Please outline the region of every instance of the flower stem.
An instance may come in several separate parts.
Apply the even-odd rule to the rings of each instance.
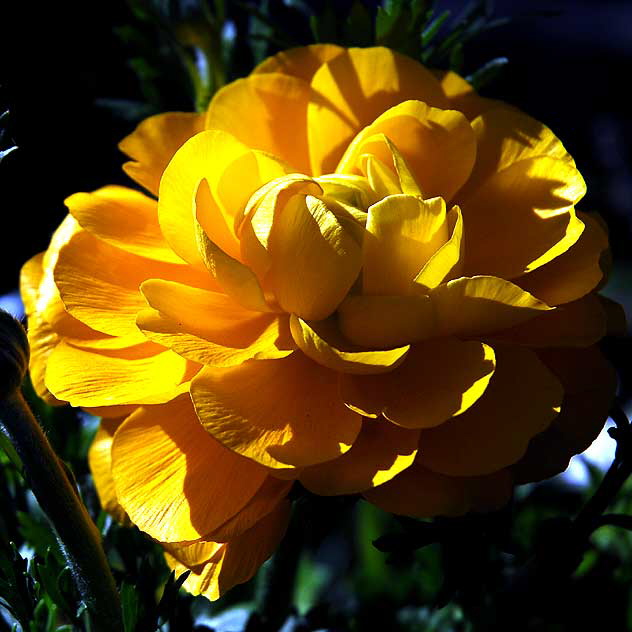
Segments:
[[[78,589],[90,612],[92,627],[95,632],[118,632],[123,629],[119,597],[101,543],[100,534],[88,514],[60,459],[56,455],[18,388],[0,401],[0,428],[10,439],[21,459],[32,489],[40,505],[48,517],[56,533]]]

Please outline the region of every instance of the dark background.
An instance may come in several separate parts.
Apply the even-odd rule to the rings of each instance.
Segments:
[[[131,24],[139,25],[124,1],[103,2],[15,3],[0,10],[0,19],[8,28],[0,40],[3,49],[0,59],[0,105],[10,109],[9,137],[20,148],[7,157],[0,168],[0,207],[4,218],[0,230],[0,294],[15,289],[21,262],[45,247],[52,231],[64,215],[63,199],[73,192],[93,189],[108,183],[127,183],[120,167],[124,159],[115,145],[135,126],[134,114],[122,117],[103,102],[115,99],[143,102],[144,94],[128,60],[139,53],[133,43],[123,41],[114,28]],[[632,3],[625,0],[566,0],[555,3],[536,0],[496,0],[496,15],[513,17],[511,23],[489,32],[465,48],[466,71],[471,71],[495,56],[507,56],[510,62],[499,78],[482,92],[513,103],[552,127],[573,155],[588,184],[589,193],[580,207],[601,212],[610,224],[617,268],[623,275],[631,260],[630,238],[632,218],[632,124],[628,86],[632,73]],[[192,109],[188,94],[177,89],[166,95],[165,106],[172,109]],[[463,9],[464,0],[438,1],[438,8]],[[615,294],[627,285],[624,277],[615,279]]]

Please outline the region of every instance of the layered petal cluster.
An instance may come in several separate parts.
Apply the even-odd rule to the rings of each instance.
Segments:
[[[168,562],[174,569],[193,569],[184,587],[213,598],[252,575],[281,539],[288,520],[288,493],[295,480],[317,495],[358,494],[387,511],[418,518],[494,509],[507,501],[515,484],[547,477],[564,469],[570,456],[586,448],[603,425],[615,388],[615,375],[596,346],[609,329],[621,325],[619,308],[597,295],[608,260],[608,239],[599,217],[575,210],[586,184],[563,145],[547,127],[508,105],[481,98],[457,74],[432,72],[410,59],[383,48],[353,49],[319,45],[283,52],[217,93],[205,114],[168,113],[146,119],[120,146],[132,159],[124,169],[147,193],[113,185],[67,199],[69,213],[44,253],[27,262],[21,275],[32,349],[31,376],[38,392],[51,403],[68,402],[104,417],[89,458],[104,508],[134,523],[164,545]]]

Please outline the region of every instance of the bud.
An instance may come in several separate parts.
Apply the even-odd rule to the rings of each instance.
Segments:
[[[20,322],[7,312],[0,310],[0,399],[4,399],[19,388],[28,368],[29,360],[29,346],[26,333]]]

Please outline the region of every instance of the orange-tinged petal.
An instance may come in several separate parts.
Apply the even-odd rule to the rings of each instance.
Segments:
[[[356,279],[360,271],[362,256],[361,250],[353,236],[321,200],[309,195],[292,197],[273,225],[269,242],[269,251],[271,258],[270,285],[280,306],[285,310],[306,319],[322,320],[333,313]]]
[[[153,194],[158,195],[160,179],[167,165],[177,150],[184,142],[204,128],[204,115],[195,113],[170,112],[149,117],[140,123],[136,129],[119,144],[119,148],[134,160],[123,167],[127,174]]]
[[[96,237],[114,246],[131,253],[170,263],[183,263],[182,259],[170,249],[161,232],[157,212],[157,202],[141,193],[125,187],[117,186],[107,186],[90,193],[77,193],[64,200],[71,214],[83,228]]]
[[[92,407],[165,402],[173,398],[186,374],[187,364],[185,359],[170,351],[161,352],[161,348],[151,342],[107,355],[77,348],[61,341],[49,356],[45,380],[48,388],[58,399],[68,401],[71,405]]]
[[[591,294],[576,301],[559,306],[555,309],[544,313],[524,323],[503,331],[493,333],[490,337],[491,341],[505,342],[533,347],[561,347],[572,346],[585,347],[595,344],[607,334],[607,317],[599,297]]]
[[[290,502],[282,502],[277,509],[266,516],[247,531],[227,543],[217,547],[215,543],[197,543],[189,546],[196,547],[198,557],[201,549],[211,556],[207,561],[191,568],[184,565],[168,553],[165,555],[167,563],[177,576],[188,570],[192,571],[183,584],[186,590],[195,595],[202,594],[210,600],[215,600],[234,586],[249,580],[257,571],[263,563],[276,549],[285,533],[289,521],[290,511]]]
[[[126,518],[125,512],[118,501],[111,469],[112,460],[111,455],[111,450],[114,433],[124,420],[124,418],[114,418],[110,419],[103,419],[90,447],[88,455],[88,461],[101,506],[106,511],[112,515],[119,522],[124,522]]]
[[[385,350],[368,351],[363,349],[355,348],[346,341],[339,331],[334,319],[309,323],[292,314],[290,321],[290,326],[293,338],[301,351],[314,361],[329,369],[340,372],[360,375],[384,373],[392,370],[403,361],[408,351],[408,346]]]
[[[486,512],[498,509],[508,502],[511,497],[513,487],[510,473],[505,469],[487,476],[473,477],[451,477],[432,472],[416,461],[413,465],[387,483],[364,493],[364,497],[370,502],[380,508],[391,513],[418,518],[426,518],[440,516],[459,516],[474,510]]]
[[[487,345],[474,341],[464,342],[454,338],[442,338],[414,345],[404,363],[391,373],[378,376],[361,376],[341,375],[340,380],[340,391],[342,399],[350,408],[370,417],[382,415],[397,425],[407,428],[430,428],[438,425],[470,408],[484,395],[495,369],[495,355],[493,349]]]
[[[188,266],[165,263],[137,256],[114,247],[83,231],[74,235],[60,251],[54,270],[55,281],[66,309],[70,314],[97,331],[114,336],[136,336],[139,341],[143,339],[135,324],[136,313],[147,306],[139,288],[146,279],[156,277],[186,282],[196,285],[206,286],[213,285],[210,276],[197,273]]]
[[[562,160],[546,157],[537,157],[519,161],[489,177],[473,194],[458,199],[463,213],[467,239],[465,274],[486,274],[511,279],[542,266],[565,252],[577,242],[585,226],[577,217],[573,207],[584,195],[586,188],[582,177],[572,164]]]
[[[422,200],[414,196],[401,194],[388,196],[368,209],[365,237],[363,243],[363,258],[362,285],[364,294],[391,295],[404,295],[412,293],[414,287],[413,281],[424,265],[430,258],[448,239],[448,226],[446,220],[446,206],[442,197]]]
[[[354,138],[337,167],[337,171],[344,173],[357,170],[359,157],[365,153],[373,154],[388,165],[393,162],[390,144],[394,145],[405,161],[425,197],[442,196],[446,201],[451,199],[469,177],[476,158],[476,139],[469,123],[460,112],[435,108],[421,101],[404,101],[385,111]],[[384,136],[391,142],[385,143]]]
[[[608,237],[600,222],[591,214],[577,212],[578,217],[584,223],[585,228],[578,240],[571,248],[548,263],[516,279],[515,282],[526,290],[551,305],[557,305],[579,299],[595,288],[604,279],[604,264],[608,254]]]
[[[312,100],[308,107],[308,135],[313,175],[332,172],[346,147],[356,133],[390,108],[406,100],[415,99],[433,106],[444,107],[445,98],[438,82],[429,71],[416,61],[386,48],[376,47],[364,49],[354,48],[348,49],[321,65],[312,78],[311,86],[326,101]]]
[[[551,308],[547,305],[509,281],[492,276],[461,277],[437,287],[430,294],[435,309],[438,329],[444,335],[473,336],[486,334],[505,329],[525,322]]]
[[[112,446],[112,471],[119,501],[133,522],[152,537],[165,542],[180,542],[198,539],[222,524],[245,506],[263,483],[267,475],[266,470],[226,449],[204,431],[199,423],[187,392],[168,404],[144,407],[132,414],[116,432]]]
[[[332,459],[347,451],[360,431],[361,417],[346,407],[339,398],[336,374],[319,366],[298,352],[284,359],[247,362],[237,367],[222,369],[205,367],[194,379],[190,390],[199,419],[209,433],[228,448],[272,468],[302,467]]]
[[[206,129],[216,129],[228,132],[250,148],[266,151],[279,157],[292,166],[294,170],[303,173],[309,173],[310,168],[307,141],[307,129],[305,124],[307,113],[307,106],[311,96],[311,87],[303,80],[286,74],[274,73],[261,73],[237,80],[220,89],[214,96],[209,106],[206,117]]]
[[[539,352],[540,359],[554,372],[563,385],[565,391],[561,411],[549,428],[532,439],[524,456],[511,468],[518,484],[544,479],[559,473],[566,468],[571,457],[584,451],[599,434],[608,416],[617,389],[617,374],[595,345],[585,349],[558,349]]]
[[[447,215],[448,230],[450,237],[432,256],[424,266],[414,280],[416,286],[425,291],[437,287],[441,282],[451,280],[460,276],[463,265],[464,246],[462,213],[459,207],[455,205]]]
[[[447,100],[449,109],[457,110],[461,112],[471,121],[487,110],[498,106],[501,102],[479,96],[470,84],[456,73],[452,71],[440,71],[434,70],[433,72],[440,82],[442,88]]]
[[[450,476],[478,476],[490,474],[516,462],[524,455],[531,438],[548,427],[559,412],[563,394],[562,386],[557,378],[538,358],[535,353],[525,348],[495,346],[496,370],[484,394],[474,405],[457,417],[439,426],[422,432],[420,440],[419,463],[436,472]]]
[[[359,493],[382,484],[391,479],[411,465],[416,457],[420,431],[403,429],[383,420],[364,419],[360,434],[349,451],[333,460],[328,462],[304,468],[299,477],[300,482],[309,490],[320,495],[335,495]]]
[[[354,344],[375,349],[387,349],[426,339],[436,335],[437,330],[435,310],[430,298],[424,295],[414,296],[373,296],[351,295],[342,302],[337,313],[340,330],[348,340]]]
[[[288,49],[268,58],[262,62],[253,70],[251,74],[268,73],[280,73],[293,76],[302,79],[309,84],[313,76],[322,64],[345,52],[345,48],[332,44],[314,44],[306,46]]]

